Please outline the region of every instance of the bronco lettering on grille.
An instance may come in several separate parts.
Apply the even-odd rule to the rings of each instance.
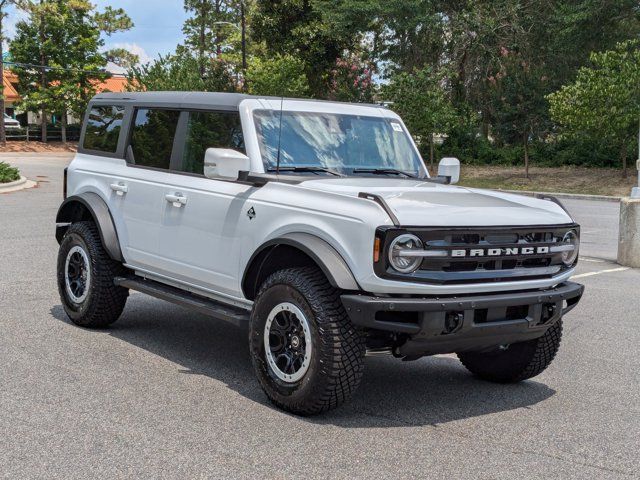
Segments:
[[[457,249],[451,250],[451,257],[461,258],[462,257],[479,257],[490,256],[488,257],[501,256],[528,255],[541,254],[549,254],[549,246],[540,246],[538,247],[524,247],[520,248],[516,247],[502,248],[474,249]]]

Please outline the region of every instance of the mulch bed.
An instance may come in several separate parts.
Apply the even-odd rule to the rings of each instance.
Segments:
[[[24,142],[26,141],[8,141],[4,147],[0,146],[0,153],[36,153],[43,152],[41,153],[54,152],[75,152],[77,149],[77,142],[69,142],[65,145],[60,142],[51,142],[46,144],[35,141]]]

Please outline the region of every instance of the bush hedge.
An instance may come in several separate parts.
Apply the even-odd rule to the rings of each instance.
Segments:
[[[570,166],[622,168],[618,147],[607,145],[600,139],[581,138],[583,139],[558,139],[547,141],[533,141],[529,146],[530,165],[550,167]],[[447,140],[444,145],[437,149],[438,157],[445,156],[457,156],[464,164],[479,165],[512,166],[524,166],[524,147],[520,145],[498,146],[482,138],[473,139],[452,137]],[[629,166],[634,162],[636,152],[629,148],[628,157]]]
[[[20,174],[18,168],[12,167],[8,164],[4,162],[0,162],[0,183],[7,183],[19,180],[20,178]]]

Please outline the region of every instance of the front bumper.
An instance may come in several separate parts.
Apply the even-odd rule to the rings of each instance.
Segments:
[[[500,345],[520,342],[540,337],[564,315],[576,306],[584,291],[584,286],[571,282],[566,282],[550,289],[519,292],[461,296],[407,298],[395,297],[383,297],[352,294],[342,295],[342,302],[352,322],[359,327],[403,334],[408,340],[400,346],[399,353],[404,356],[444,353],[486,349]]]

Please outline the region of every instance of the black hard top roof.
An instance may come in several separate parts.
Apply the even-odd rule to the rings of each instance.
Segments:
[[[129,103],[144,106],[160,106],[178,108],[215,108],[229,110],[237,110],[239,105],[243,100],[248,99],[281,100],[281,97],[267,96],[256,96],[238,93],[205,92],[155,91],[153,92],[132,92],[110,93],[101,93],[94,96],[91,102],[108,102]],[[286,98],[286,100],[313,101],[323,101],[319,100],[296,98]],[[368,104],[359,104],[379,108],[385,108],[381,105]],[[331,103],[344,103],[342,102],[327,102]]]

